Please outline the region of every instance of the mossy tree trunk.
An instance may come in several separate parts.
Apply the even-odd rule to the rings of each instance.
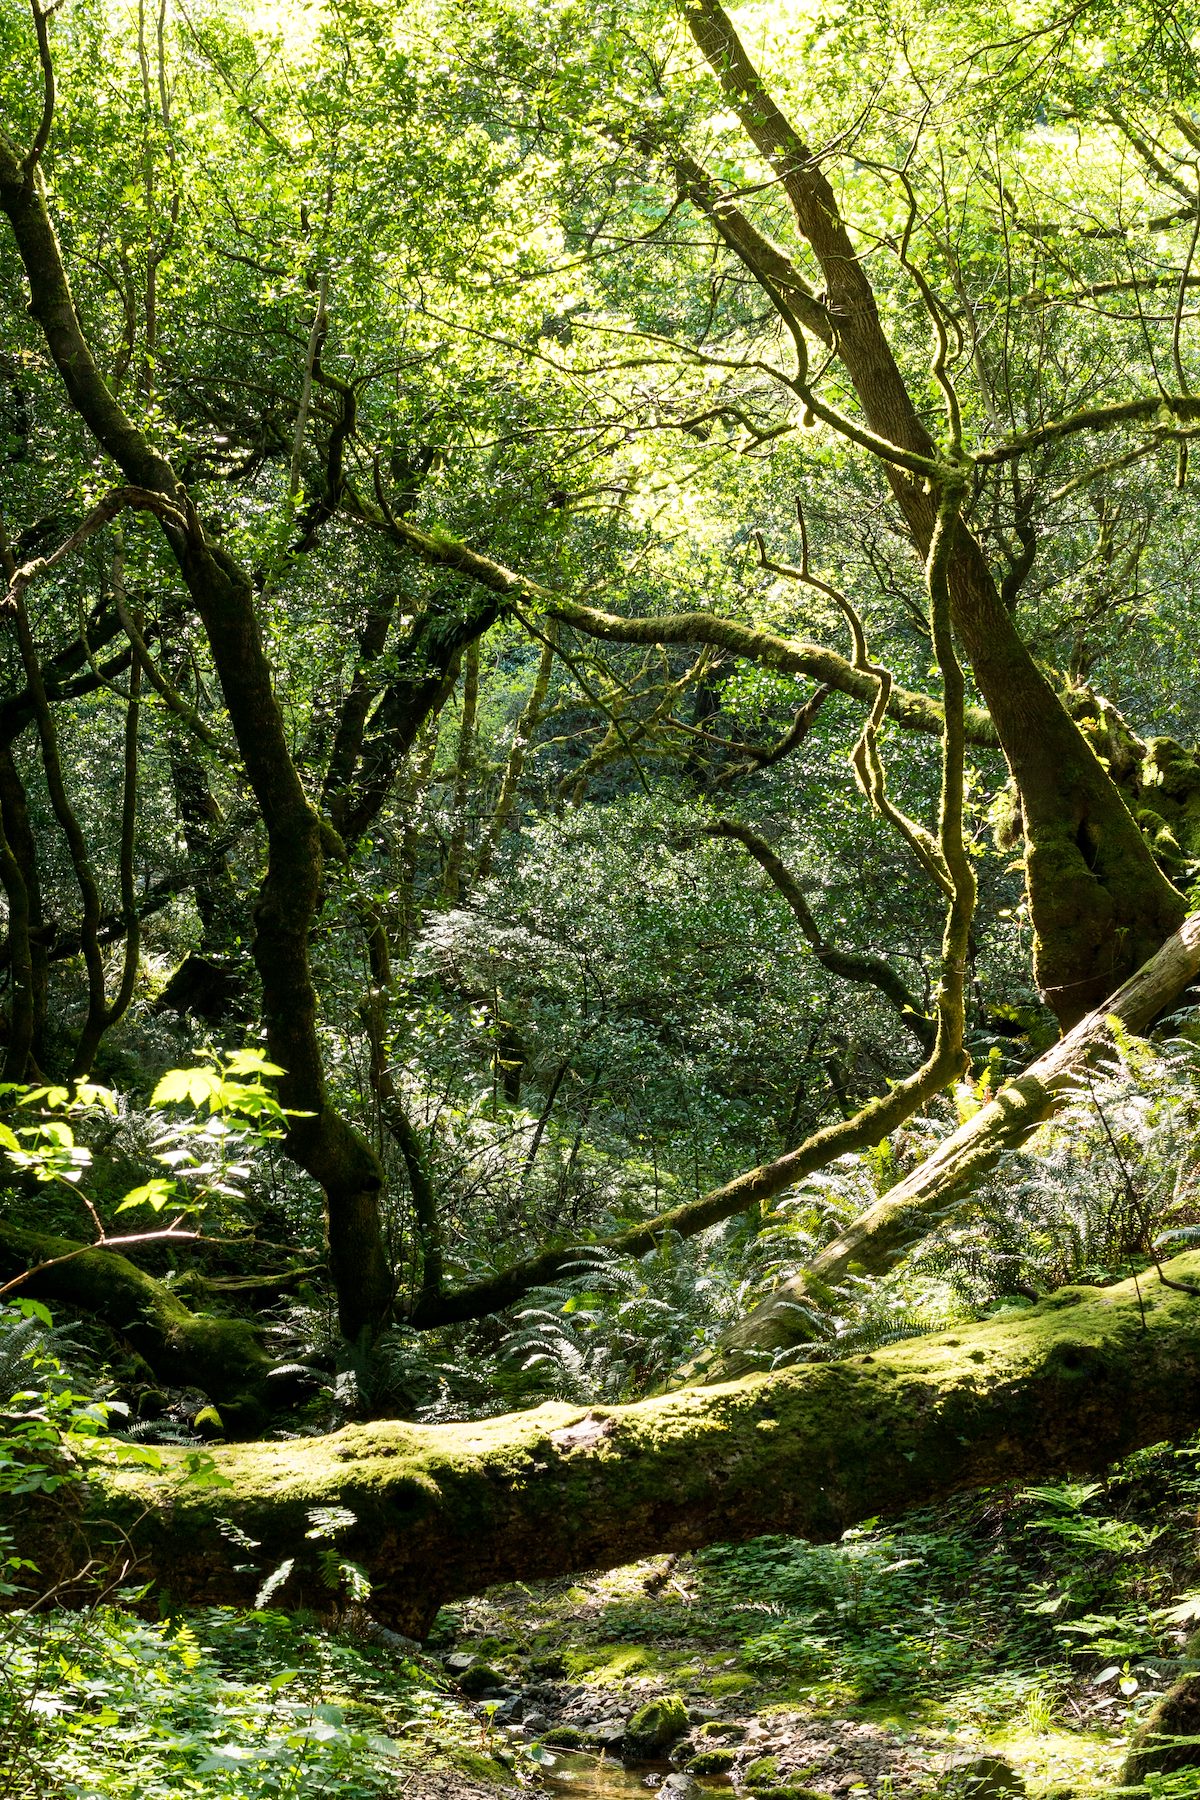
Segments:
[[[110,1448],[87,1451],[87,1509],[69,1530],[33,1520],[29,1533],[45,1580],[63,1576],[90,1554],[111,1560],[138,1555],[137,1580],[152,1579],[179,1600],[248,1603],[264,1574],[295,1557],[282,1601],[323,1603],[314,1545],[306,1539],[308,1509],[338,1504],[356,1517],[337,1542],[371,1573],[375,1616],[418,1637],[427,1633],[438,1605],[503,1580],[541,1578],[773,1531],[830,1542],[855,1523],[993,1482],[1099,1470],[1135,1447],[1182,1435],[1200,1422],[1200,1265],[1195,1255],[1168,1264],[1169,1287],[1148,1275],[1109,1289],[1067,1288],[1029,1311],[863,1355],[623,1406],[587,1410],[554,1403],[526,1413],[447,1427],[388,1423],[348,1427],[328,1437],[213,1448],[214,1470],[228,1486],[189,1484],[186,1453],[164,1447],[159,1470],[119,1462]],[[227,1530],[230,1520],[259,1545],[251,1560]]]
[[[276,1382],[273,1393],[266,1382],[273,1360],[260,1342],[256,1327],[243,1319],[213,1317],[191,1311],[171,1288],[149,1275],[116,1250],[90,1246],[56,1235],[31,1231],[0,1220],[0,1275],[13,1279],[30,1270],[18,1289],[22,1296],[49,1298],[78,1308],[103,1321],[148,1363],[158,1380],[201,1391],[219,1408],[222,1422],[231,1435],[251,1435],[263,1427],[273,1406],[285,1400],[285,1389]]]

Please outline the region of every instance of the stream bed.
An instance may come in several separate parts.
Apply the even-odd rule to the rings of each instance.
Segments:
[[[546,1787],[551,1794],[564,1796],[573,1795],[579,1800],[642,1800],[650,1800],[662,1779],[674,1771],[669,1763],[624,1765],[617,1759],[565,1751],[554,1751],[554,1766],[547,1767],[544,1776]],[[705,1795],[731,1795],[734,1791],[731,1782],[722,1776],[695,1777],[698,1785]],[[658,1777],[648,1786],[647,1777]]]

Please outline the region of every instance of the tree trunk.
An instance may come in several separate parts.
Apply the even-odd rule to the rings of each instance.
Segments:
[[[1200,914],[1193,914],[1136,975],[1019,1076],[1006,1083],[990,1101],[939,1145],[935,1152],[842,1231],[808,1266],[776,1289],[684,1372],[683,1379],[725,1380],[762,1365],[765,1354],[812,1340],[811,1314],[828,1304],[830,1287],[851,1269],[880,1275],[940,1225],[970,1195],[1006,1149],[1018,1146],[1077,1091],[1085,1070],[1113,1044],[1108,1019],[1115,1017],[1129,1033],[1139,1034],[1200,975]]]
[[[201,953],[211,958],[224,952],[246,920],[239,916],[239,899],[227,862],[226,820],[212,793],[204,765],[195,744],[173,725],[168,728],[168,761],[174,798],[190,866],[194,873],[192,890],[201,925]]]
[[[46,1583],[80,1565],[85,1551],[108,1561],[138,1555],[137,1578],[169,1587],[172,1600],[247,1604],[264,1575],[294,1556],[295,1569],[280,1594],[286,1604],[323,1603],[316,1545],[306,1540],[309,1508],[338,1505],[356,1516],[338,1540],[343,1553],[365,1564],[373,1583],[371,1609],[380,1620],[418,1637],[427,1634],[438,1605],[504,1580],[544,1578],[771,1531],[831,1542],[856,1523],[991,1482],[1097,1471],[1138,1446],[1185,1434],[1200,1423],[1200,1289],[1169,1287],[1147,1274],[1109,1289],[1067,1288],[1030,1310],[848,1359],[620,1407],[580,1408],[553,1403],[522,1414],[440,1427],[387,1422],[346,1428],[328,1437],[214,1447],[213,1470],[228,1486],[188,1484],[185,1452],[162,1446],[158,1470],[120,1462],[105,1448],[84,1449],[89,1483],[86,1512],[71,1535],[35,1517],[27,1534]],[[1168,1264],[1171,1281],[1200,1276],[1200,1255]],[[227,1521],[258,1542],[251,1571],[244,1538],[235,1543]]]

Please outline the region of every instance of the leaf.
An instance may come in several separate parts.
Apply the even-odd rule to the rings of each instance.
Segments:
[[[206,1068],[170,1070],[161,1077],[151,1097],[151,1106],[186,1103],[199,1107],[219,1092],[223,1085],[223,1078],[217,1070]]]
[[[52,1327],[53,1323],[52,1316],[47,1307],[42,1302],[32,1299],[19,1297],[11,1302],[24,1317],[36,1319],[40,1323],[47,1327]]]
[[[286,1582],[295,1566],[295,1558],[289,1558],[281,1562],[262,1584],[254,1600],[254,1610],[260,1610],[266,1607],[273,1596]]]
[[[1159,1615],[1165,1623],[1188,1625],[1200,1619],[1200,1593],[1192,1592],[1187,1594],[1173,1606],[1165,1610]]]
[[[263,1052],[249,1048],[235,1052],[226,1059],[226,1071],[232,1075],[258,1074],[277,1077],[287,1073],[282,1067],[270,1061]]]
[[[160,1213],[169,1200],[176,1194],[175,1184],[166,1178],[152,1178],[150,1181],[130,1191],[115,1209],[118,1214],[143,1205],[149,1205],[156,1213]]]

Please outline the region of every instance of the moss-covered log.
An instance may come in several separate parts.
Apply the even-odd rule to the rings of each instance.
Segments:
[[[356,1516],[337,1543],[371,1572],[373,1611],[382,1621],[421,1636],[439,1604],[504,1579],[545,1577],[774,1530],[832,1541],[853,1523],[994,1481],[1103,1469],[1111,1458],[1200,1425],[1200,1293],[1182,1289],[1200,1276],[1200,1255],[1168,1264],[1169,1287],[1150,1274],[1108,1289],[1066,1288],[1033,1309],[846,1360],[605,1409],[550,1404],[529,1412],[458,1425],[426,1426],[391,1422],[349,1427],[327,1437],[214,1448],[215,1471],[230,1484],[216,1491],[185,1479],[186,1452],[163,1449],[161,1470],[116,1462],[112,1448],[89,1451],[91,1494],[83,1529],[88,1553],[103,1555],[106,1519],[117,1560],[139,1555],[138,1579],[154,1579],[176,1599],[245,1602],[283,1558],[297,1561],[280,1597],[295,1604],[322,1594],[307,1510],[337,1504]],[[53,1570],[54,1533],[45,1530],[35,1551],[47,1575],[61,1573],[86,1547],[63,1541]],[[259,1543],[252,1558],[228,1529],[229,1521]]]
[[[145,1272],[120,1253],[0,1221],[0,1272],[8,1280],[30,1271],[19,1292],[75,1306],[106,1323],[146,1361],[161,1381],[201,1391],[218,1406],[223,1424],[230,1435],[251,1435],[265,1425],[272,1402],[284,1399],[283,1391],[270,1392],[267,1381],[272,1362],[253,1325],[244,1320],[193,1313],[169,1287]]]
[[[1004,1084],[994,1098],[940,1144],[936,1151],[821,1250],[810,1266],[781,1284],[686,1371],[686,1378],[727,1379],[763,1362],[764,1353],[781,1350],[812,1337],[811,1312],[829,1302],[830,1287],[850,1271],[879,1274],[892,1267],[968,1198],[1005,1150],[1018,1146],[1077,1091],[1084,1073],[1113,1043],[1109,1020],[1115,1018],[1131,1034],[1144,1032],[1157,1015],[1173,1004],[1200,972],[1200,914],[1193,914],[1134,976],[1018,1077]]]

